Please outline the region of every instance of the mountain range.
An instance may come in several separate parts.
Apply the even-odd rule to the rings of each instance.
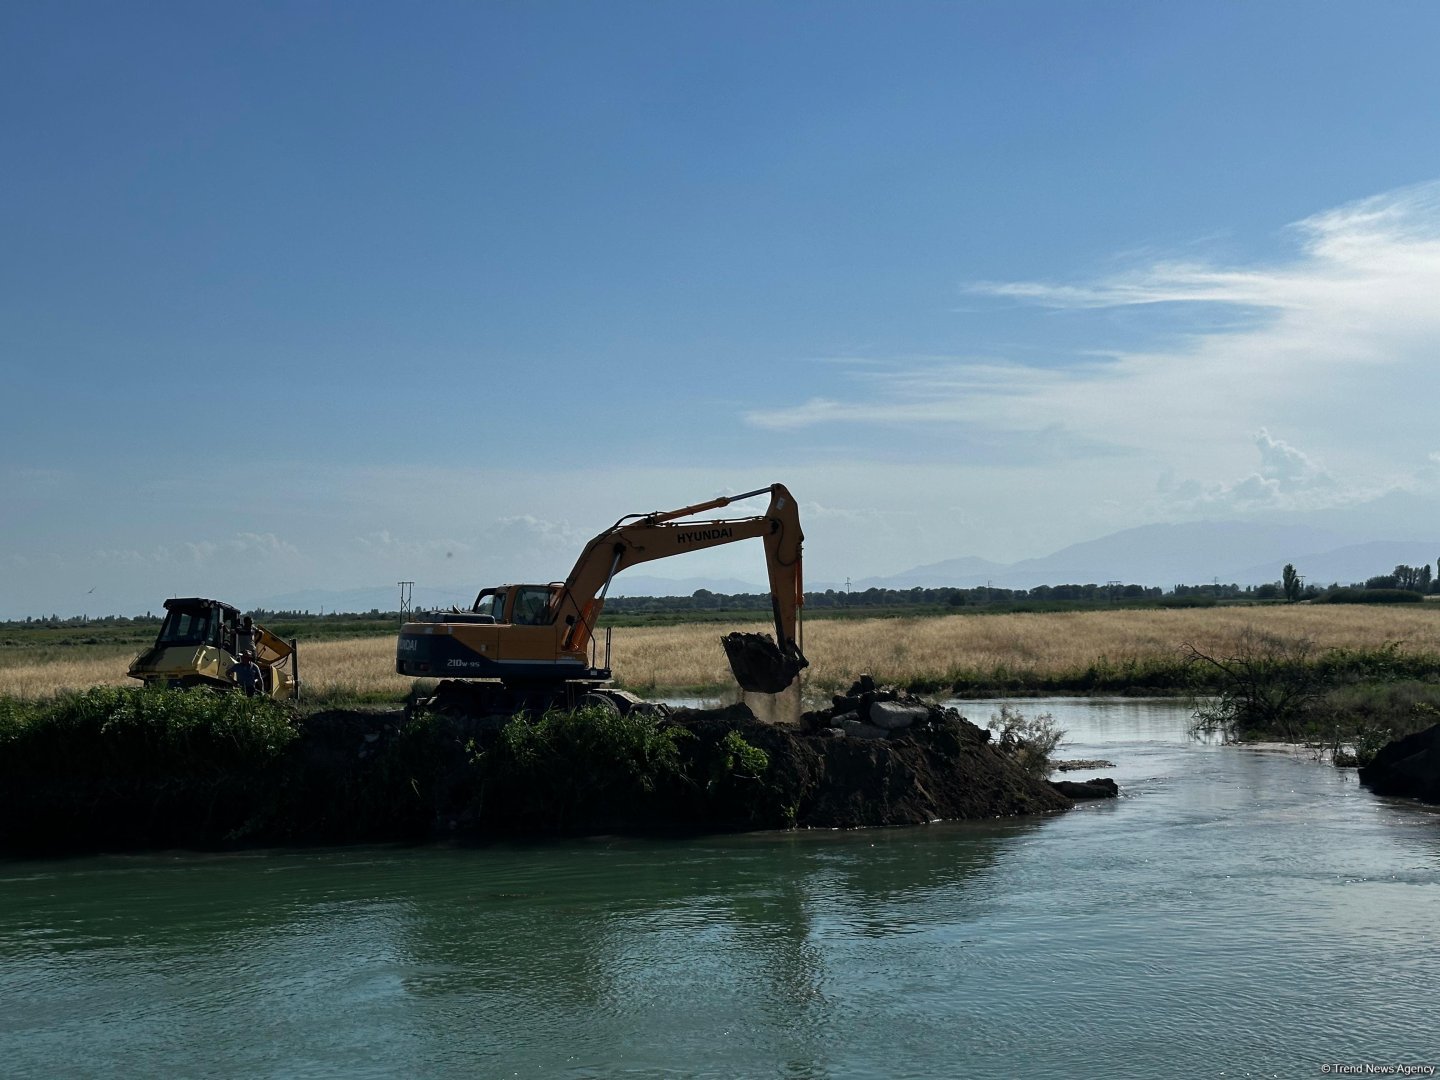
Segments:
[[[1344,535],[1301,525],[1268,525],[1238,522],[1203,522],[1187,524],[1142,526],[1066,547],[1048,556],[1004,564],[971,557],[948,560],[889,575],[852,582],[851,588],[975,587],[1032,588],[1041,585],[1118,582],[1170,588],[1178,584],[1232,583],[1244,586],[1278,582],[1287,563],[1293,564],[1306,582],[1314,585],[1347,584],[1390,572],[1397,564],[1426,565],[1440,557],[1440,541],[1411,540],[1351,542]]]

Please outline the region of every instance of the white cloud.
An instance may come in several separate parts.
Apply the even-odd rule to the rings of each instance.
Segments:
[[[1256,436],[1255,443],[1261,458],[1261,477],[1276,484],[1280,490],[1290,492],[1317,488],[1328,489],[1335,487],[1335,480],[1319,463],[1302,451],[1281,440],[1274,439],[1267,430],[1261,429]]]
[[[278,537],[272,533],[259,534],[246,532],[240,534],[226,543],[228,548],[238,554],[259,556],[267,558],[274,557],[297,557],[301,554],[295,545]]]
[[[355,538],[355,543],[364,555],[403,560],[426,560],[438,558],[450,558],[467,555],[473,550],[471,544],[452,538],[404,538],[393,535],[389,530],[381,530]]]
[[[835,426],[940,428],[976,447],[976,466],[1018,464],[1004,452],[1046,433],[1055,469],[1069,469],[1096,499],[1137,471],[1198,477],[1199,490],[1253,506],[1348,500],[1354,488],[1378,488],[1429,469],[1427,440],[1440,333],[1440,182],[1394,192],[1313,215],[1290,228],[1297,252],[1287,260],[1247,267],[1160,260],[1099,281],[1071,283],[1021,282],[976,284],[971,292],[1053,310],[1136,308],[1157,304],[1222,306],[1247,317],[1217,329],[1212,321],[1179,340],[1155,335],[1153,346],[1102,355],[1084,341],[1035,365],[993,357],[914,361],[899,370],[852,373],[847,385],[789,407],[755,410],[745,417],[754,426],[784,432]],[[1236,481],[1246,443],[1265,427],[1290,432],[1291,445],[1262,435],[1260,471]],[[1310,459],[1323,455],[1345,484]],[[1130,458],[1095,469],[1102,457],[1119,454]]]
[[[219,545],[209,541],[193,541],[184,543],[184,549],[187,553],[190,560],[196,563],[204,563],[209,561],[220,549]]]
[[[1177,482],[1171,474],[1162,475],[1156,485],[1163,504],[1171,511],[1184,514],[1243,513],[1272,510],[1304,510],[1342,505],[1373,498],[1378,491],[1344,487],[1312,456],[1282,440],[1273,437],[1263,427],[1252,439],[1260,460],[1259,469],[1234,480],[1207,484],[1192,480]]]

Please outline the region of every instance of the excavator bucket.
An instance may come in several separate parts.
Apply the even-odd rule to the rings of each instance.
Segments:
[[[737,682],[744,691],[771,694],[780,693],[786,689],[808,662],[796,649],[783,650],[769,634],[736,632],[724,636],[721,640]]]

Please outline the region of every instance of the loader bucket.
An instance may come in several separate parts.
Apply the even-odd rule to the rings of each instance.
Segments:
[[[778,645],[769,634],[735,632],[724,636],[721,640],[737,682],[744,691],[771,694],[780,693],[788,687],[808,662],[793,646],[787,650]]]

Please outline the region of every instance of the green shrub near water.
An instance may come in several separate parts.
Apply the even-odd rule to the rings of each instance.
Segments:
[[[753,779],[760,779],[769,768],[770,759],[766,751],[751,744],[737,731],[733,730],[728,732],[721,741],[720,773]]]
[[[1045,779],[1053,769],[1052,757],[1063,741],[1066,731],[1056,724],[1051,713],[1042,713],[1028,718],[1019,710],[1003,704],[987,725],[990,731],[998,735],[995,745],[999,752],[1011,758],[1030,775],[1039,779]]]
[[[606,707],[589,707],[572,711],[552,710],[533,718],[522,715],[507,722],[492,745],[473,751],[473,760],[480,772],[485,815],[507,817],[534,827],[562,829],[574,824],[578,812],[588,816],[627,812],[662,788],[686,782],[678,744],[688,733],[679,728],[662,726],[655,718],[636,711],[622,717]]]
[[[1433,725],[1440,713],[1440,658],[1428,653],[1406,652],[1397,641],[1373,650],[1333,649],[1317,654],[1310,640],[1255,633],[1245,635],[1233,655],[1216,656],[1191,648],[1193,663],[1206,677],[1196,685],[1193,731],[1219,734],[1229,741],[1275,739],[1308,745],[1331,754],[1337,765],[1365,765],[1388,741]]]

